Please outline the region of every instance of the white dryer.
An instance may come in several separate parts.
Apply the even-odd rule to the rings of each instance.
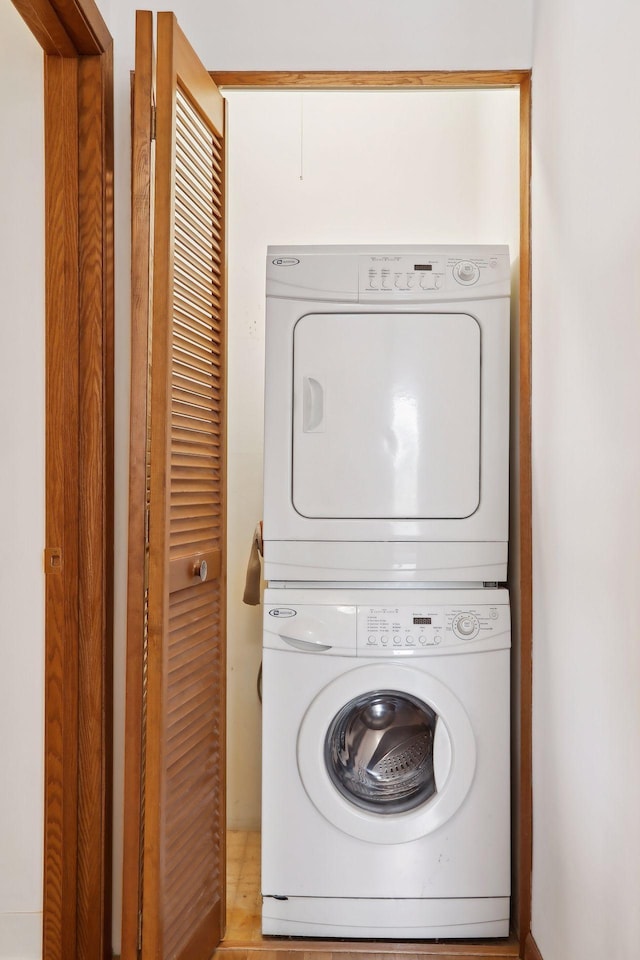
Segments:
[[[509,933],[510,872],[509,703],[510,617],[507,590],[381,590],[346,589],[266,590],[264,607],[262,884],[264,933],[322,937],[435,938],[503,937]]]
[[[267,263],[264,518],[265,578],[272,582],[309,581],[419,583],[505,581],[508,533],[509,360],[510,259],[505,246],[269,247]]]

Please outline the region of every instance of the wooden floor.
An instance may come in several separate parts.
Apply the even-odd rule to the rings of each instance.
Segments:
[[[263,937],[261,931],[260,860],[260,833],[229,831],[227,835],[227,922],[225,939],[214,955],[215,960],[364,960],[424,960],[428,958],[454,958],[458,960],[506,960],[519,957],[518,943],[514,937],[504,940],[474,944],[464,943],[350,941]]]
[[[260,863],[260,832],[227,831],[227,893],[225,942],[258,943],[262,941],[261,926]]]

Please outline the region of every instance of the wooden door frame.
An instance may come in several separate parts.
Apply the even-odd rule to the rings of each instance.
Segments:
[[[113,42],[94,0],[12,0],[44,52],[46,417],[45,668],[45,743],[43,960],[97,960],[111,955],[111,784],[113,515]]]
[[[258,71],[212,71],[211,75],[218,88],[253,88],[259,90],[381,90],[517,88],[520,96],[519,137],[519,210],[520,214],[518,415],[519,419],[517,512],[520,544],[519,570],[510,572],[510,577],[520,586],[520,667],[519,768],[516,773],[519,798],[515,834],[517,873],[517,910],[513,925],[520,957],[531,951],[532,789],[532,536],[531,457],[531,172],[531,70],[493,71],[324,72]]]

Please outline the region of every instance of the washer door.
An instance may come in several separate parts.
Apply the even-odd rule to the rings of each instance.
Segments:
[[[308,797],[327,820],[350,836],[375,843],[399,843],[418,839],[445,824],[459,808],[472,785],[476,760],[475,740],[469,719],[460,701],[441,681],[412,667],[387,663],[359,667],[335,679],[314,699],[303,718],[298,737],[298,769]]]

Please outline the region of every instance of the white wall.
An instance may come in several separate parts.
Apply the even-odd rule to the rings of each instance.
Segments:
[[[637,955],[640,938],[640,587],[640,445],[637,421],[640,402],[640,113],[637,108],[639,5],[618,0],[606,5],[576,0],[537,0],[534,55],[533,256],[534,751],[534,824],[533,933],[545,960],[629,960]]]
[[[326,0],[322,4],[306,0],[227,0],[213,5],[207,0],[176,0],[168,5],[158,1],[144,5],[147,10],[174,10],[185,33],[190,37],[205,65],[212,70],[406,70],[499,69],[528,68],[531,64],[531,19],[534,0],[491,0],[486,4],[471,0],[401,0],[393,5],[383,0]],[[131,38],[135,0],[112,0],[107,17],[121,54],[132,51]]]
[[[2,210],[0,218],[0,288],[3,294],[0,327],[0,599],[0,875],[0,960],[31,960],[41,955],[43,840],[44,560],[44,188],[43,111],[43,60],[41,50],[11,3],[2,3],[0,9],[0,181],[2,185]]]
[[[267,5],[261,0],[234,0],[212,6],[209,0],[176,0],[170,4],[155,2],[145,6],[154,10],[171,8],[208,69],[363,70],[499,69],[528,68],[531,64],[531,24],[533,0],[493,0],[482,5],[475,0],[404,0],[394,5],[375,0],[329,0],[321,5],[307,0],[275,0]],[[122,825],[122,754],[124,738],[124,678],[127,512],[129,340],[130,72],[134,64],[134,16],[137,0],[110,0],[105,7],[106,18],[114,38],[115,74],[116,320],[115,498],[115,625],[114,664],[115,684],[114,727],[115,770],[114,775],[114,948],[118,950],[121,901]]]
[[[255,524],[262,515],[262,462],[265,256],[267,244],[316,243],[507,242],[514,257],[518,256],[518,96],[515,90],[494,91],[350,93],[305,93],[229,91],[228,264],[229,365],[228,534],[229,593],[228,598],[228,824],[234,830],[260,827],[260,714],[255,682],[261,656],[261,610],[241,603],[246,562]]]

